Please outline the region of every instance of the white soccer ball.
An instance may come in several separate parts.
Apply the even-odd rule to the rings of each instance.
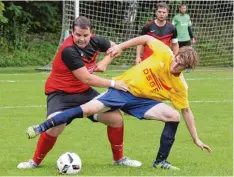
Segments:
[[[57,163],[57,167],[60,173],[65,174],[76,174],[80,172],[82,165],[80,157],[75,153],[71,152],[67,152],[63,154],[58,158]]]

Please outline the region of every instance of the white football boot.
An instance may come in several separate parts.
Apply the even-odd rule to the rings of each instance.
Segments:
[[[31,169],[39,167],[38,166],[31,158],[30,160],[26,162],[22,162],[17,165],[17,168],[20,169]]]
[[[143,164],[142,163],[136,160],[131,160],[131,159],[127,157],[124,157],[119,160],[117,161],[114,161],[114,165],[128,166],[131,167],[139,167]]]

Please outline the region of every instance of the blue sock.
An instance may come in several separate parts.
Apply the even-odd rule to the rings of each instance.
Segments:
[[[58,114],[50,119],[47,120],[41,124],[39,126],[41,130],[41,132],[43,132],[49,129],[58,125],[59,125],[70,122],[74,119],[77,118],[83,118],[83,112],[80,106],[79,107],[75,107],[75,108],[68,109]]]
[[[177,129],[179,122],[167,122],[166,121],[165,126],[161,135],[160,142],[160,146],[159,151],[156,158],[156,161],[159,161],[166,160],[169,155],[171,148],[174,142]]]

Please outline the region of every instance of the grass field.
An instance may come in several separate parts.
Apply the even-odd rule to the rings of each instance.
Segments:
[[[25,131],[28,126],[39,123],[45,119],[46,111],[46,98],[44,95],[44,82],[48,75],[46,72],[37,72],[29,68],[8,68],[0,70],[0,118],[1,122],[0,139],[0,176],[55,176],[59,175],[56,168],[56,159],[63,153],[67,151],[75,152],[81,156],[83,166],[79,176],[233,176],[233,76],[232,69],[200,69],[192,73],[184,74],[189,86],[189,93],[190,105],[194,113],[199,136],[201,140],[211,146],[213,150],[210,154],[201,150],[193,144],[183,119],[182,119],[171,154],[170,155],[168,161],[182,169],[178,172],[153,169],[152,164],[159,146],[160,135],[163,127],[163,123],[155,121],[141,121],[129,116],[124,116],[125,124],[125,155],[140,160],[144,165],[140,168],[117,167],[112,165],[112,158],[109,144],[107,140],[106,131],[106,127],[99,123],[95,124],[86,119],[74,121],[59,138],[55,147],[48,155],[40,167],[33,170],[19,170],[16,167],[19,162],[31,159],[38,139],[28,140]],[[115,76],[123,72],[111,71],[108,75]],[[105,89],[97,89],[102,92]]]

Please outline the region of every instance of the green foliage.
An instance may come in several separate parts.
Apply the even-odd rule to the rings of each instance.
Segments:
[[[27,40],[28,34],[30,27],[30,22],[32,18],[32,15],[29,13],[25,11],[24,11],[22,6],[16,5],[15,5],[12,1],[6,9],[6,13],[5,13],[7,18],[10,19],[6,25],[4,25],[4,37],[6,40],[6,44],[3,46],[7,46],[9,50],[13,50],[20,49],[24,48],[27,44]]]
[[[29,43],[28,41],[27,46],[25,42],[24,48],[19,49],[9,50],[0,49],[0,54],[1,52],[0,59],[0,67],[7,67],[12,66],[10,67],[21,66],[40,66],[48,64],[53,58],[57,48],[59,41],[59,35],[57,34],[43,33],[40,34],[34,35],[29,36]]]
[[[58,45],[59,35],[61,28],[61,11],[59,10],[60,2],[43,2],[12,1],[8,2],[0,2],[0,22],[9,22],[7,23],[0,23],[0,50],[1,54],[0,59],[0,67],[19,66],[35,66],[44,65],[50,62],[54,55]],[[3,15],[3,10],[4,12],[4,18]]]
[[[58,2],[28,2],[25,7],[25,11],[29,12],[32,16],[32,20],[30,24],[32,33],[33,32],[57,32],[61,30],[61,23],[62,25],[61,18],[61,14],[59,8],[60,3]]]
[[[16,49],[17,50],[21,50],[27,47],[30,43],[29,38],[32,33],[49,32],[58,33],[61,29],[61,13],[59,10],[59,6],[60,2],[34,2],[18,1],[14,2],[13,1],[9,2],[5,2],[2,5],[0,2],[0,16],[1,14],[1,9],[4,9],[4,4],[6,9],[4,14],[7,20],[9,18],[8,23],[0,25],[0,31],[2,34],[0,38],[0,44],[4,50],[10,51],[12,53],[17,53]]]
[[[8,21],[8,19],[7,18],[3,16],[3,11],[5,11],[5,9],[4,5],[0,0],[0,22],[3,23],[7,23]]]

